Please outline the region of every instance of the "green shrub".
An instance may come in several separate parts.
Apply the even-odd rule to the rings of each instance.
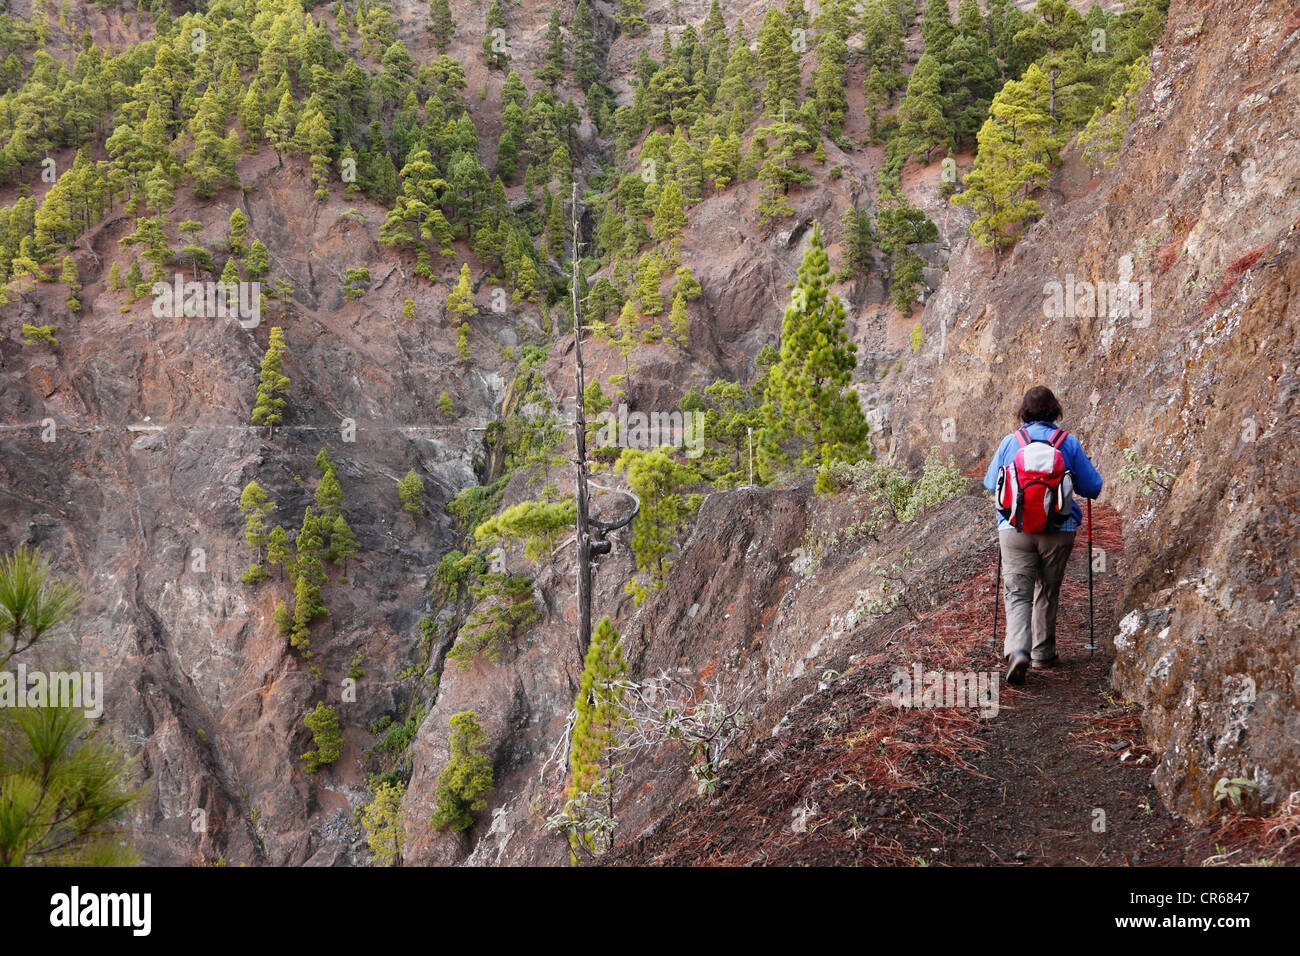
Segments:
[[[57,349],[58,343],[54,333],[58,330],[54,325],[35,326],[24,323],[22,327],[22,333],[25,344],[34,344],[38,342],[48,344]]]
[[[946,462],[941,459],[937,448],[932,448],[919,476],[915,478],[902,466],[864,460],[850,463],[836,463],[818,475],[819,491],[832,491],[850,487],[865,496],[867,500],[886,504],[897,520],[903,522],[912,520],[921,509],[940,503],[965,492],[970,482],[961,472],[951,455]]]
[[[447,504],[447,510],[464,531],[471,532],[495,512],[500,503],[508,477],[504,475],[489,485],[473,486],[463,489]]]
[[[538,619],[540,615],[532,595],[532,579],[526,576],[503,573],[485,575],[482,584],[471,587],[471,594],[481,603],[461,630],[458,639],[447,655],[462,670],[467,670],[475,658],[481,656],[493,663],[498,663],[506,644],[514,638],[519,630]]]
[[[439,776],[435,790],[436,808],[429,824],[437,830],[463,831],[472,826],[477,812],[486,808],[486,796],[493,787],[493,773],[491,761],[482,751],[487,742],[487,735],[477,721],[475,711],[469,710],[451,716],[450,756],[448,763]]]
[[[481,553],[464,554],[459,550],[452,550],[441,558],[434,572],[433,579],[433,590],[446,601],[463,596],[476,577],[486,572],[488,564]]]
[[[304,723],[313,734],[313,742],[316,749],[302,755],[308,773],[314,773],[322,767],[332,764],[341,756],[343,749],[343,736],[337,711],[330,705],[320,702],[313,711],[304,717]]]
[[[384,781],[376,789],[374,799],[364,807],[361,813],[361,825],[366,835],[368,845],[378,864],[382,866],[400,865],[404,840],[404,829],[401,817],[401,808],[406,788],[403,784]]]

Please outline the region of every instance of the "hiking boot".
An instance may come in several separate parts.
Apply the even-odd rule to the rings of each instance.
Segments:
[[[1061,663],[1059,655],[1053,655],[1052,657],[1040,660],[1034,660],[1030,663],[1033,669],[1040,669],[1053,668],[1057,666]]]
[[[1024,684],[1025,675],[1031,664],[1030,657],[1022,652],[1017,652],[1008,658],[1009,665],[1006,674],[1006,683],[1014,685]]]

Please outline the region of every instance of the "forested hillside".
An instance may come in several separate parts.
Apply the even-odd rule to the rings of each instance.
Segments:
[[[686,849],[647,846],[670,813],[699,826],[782,733],[866,734],[856,715],[825,729],[834,707],[872,712],[878,653],[924,636],[949,597],[932,583],[972,581],[990,509],[974,486],[1025,388],[1049,377],[1069,398],[1070,428],[1088,428],[1125,525],[1139,530],[1103,593],[1119,688],[1145,709],[1160,797],[1196,824],[1223,809],[1219,780],[1248,780],[1255,808],[1276,809],[1300,783],[1285,718],[1255,728],[1226,675],[1289,700],[1283,674],[1296,663],[1290,540],[1276,568],[1215,577],[1233,646],[1179,657],[1176,683],[1152,690],[1151,667],[1216,626],[1205,607],[1170,611],[1207,550],[1251,542],[1270,487],[1231,532],[1205,530],[1245,416],[1274,441],[1251,445],[1269,463],[1293,446],[1294,336],[1272,327],[1295,309],[1286,282],[1250,276],[1293,269],[1294,164],[1218,113],[1265,99],[1279,142],[1294,111],[1295,16],[1278,3],[877,0],[582,0],[550,5],[504,0],[216,0],[191,4],[14,0],[0,19],[0,550],[35,546],[83,596],[72,624],[36,647],[37,659],[105,673],[104,729],[136,762],[124,836],[146,863],[352,865],[593,862],[612,848],[648,863]],[[575,646],[575,418],[581,402],[596,516],[611,523],[638,510],[597,563],[592,644]],[[1043,284],[1076,279],[1149,289],[1125,314],[1049,310]],[[1170,338],[1214,342],[1246,323],[1240,293],[1273,297],[1233,356],[1169,358]],[[829,845],[810,860],[909,862],[917,835],[900,831],[866,849]],[[1253,361],[1275,391],[1216,419],[1201,410],[1255,383]],[[1219,213],[1194,207],[1227,175],[1254,180]],[[1236,650],[1279,626],[1291,642],[1258,658]],[[792,790],[778,809],[782,834],[814,797]],[[834,700],[821,715],[796,717],[821,688]],[[575,390],[575,321],[583,341],[584,392]],[[967,746],[926,723],[939,754]],[[1228,35],[1245,26],[1253,53],[1234,52]],[[879,727],[878,754],[905,765]],[[1241,725],[1243,743],[1206,742]],[[1221,589],[1253,590],[1249,609]]]

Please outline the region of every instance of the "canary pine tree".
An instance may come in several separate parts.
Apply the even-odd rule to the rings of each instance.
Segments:
[[[798,106],[801,91],[800,86],[799,53],[794,48],[794,28],[788,16],[779,7],[771,6],[766,13],[758,34],[757,60],[760,71],[766,81],[763,93],[763,105],[767,116],[780,119],[784,103],[792,109]]]
[[[450,7],[449,0],[433,0],[430,4],[430,30],[439,53],[445,53],[455,28],[454,18]]]
[[[622,684],[627,669],[617,631],[606,616],[596,626],[586,657],[574,706],[574,718],[569,757],[570,779],[566,812],[574,824],[568,828],[574,863],[577,850],[595,854],[606,848],[614,820],[613,779],[620,767],[614,762],[620,732],[629,722]]]
[[[868,427],[857,396],[850,386],[856,362],[856,348],[845,333],[845,306],[829,289],[829,267],[819,222],[814,227],[783,322],[779,360],[771,369],[763,404],[764,422],[759,441],[760,467],[765,480],[771,478],[777,465],[789,459],[785,444],[792,440],[801,446],[798,462],[818,469],[837,461],[852,461],[867,454]]]
[[[130,866],[138,862],[138,855],[120,841],[127,811],[142,795],[142,789],[131,787],[136,768],[125,753],[96,733],[100,728],[78,708],[45,706],[37,707],[0,708],[0,856],[0,867],[43,866]]]
[[[460,270],[457,282],[449,294],[446,301],[447,315],[455,319],[460,319],[477,316],[471,281],[471,274],[468,264],[464,262]]]
[[[405,832],[402,816],[402,803],[407,787],[403,782],[383,781],[376,788],[374,798],[361,812],[361,825],[371,852],[380,866],[401,866]]]
[[[641,505],[633,522],[631,543],[637,570],[647,576],[649,588],[633,579],[625,589],[641,603],[651,589],[663,587],[671,563],[668,559],[680,528],[697,513],[702,500],[699,494],[681,495],[682,489],[698,483],[702,477],[694,466],[676,461],[665,448],[646,451],[631,447],[624,449],[615,464],[616,472],[626,474],[629,487],[639,498]],[[636,442],[638,437],[634,428],[628,435],[629,443]]]
[[[423,504],[424,486],[422,480],[412,467],[405,476],[397,482],[399,497],[406,512],[411,515],[413,521],[421,516],[423,512]]]
[[[435,790],[436,808],[429,824],[436,830],[463,831],[472,826],[477,812],[486,808],[486,796],[493,786],[492,761],[482,751],[487,742],[487,737],[473,710],[458,712],[450,718],[449,761],[438,778]]]
[[[251,552],[252,560],[248,569],[243,573],[242,580],[246,583],[255,583],[265,579],[268,575],[262,565],[263,551],[268,542],[266,527],[266,519],[274,507],[259,484],[255,480],[248,483],[241,494],[240,509],[245,516],[245,538]]]
[[[933,149],[941,146],[952,152],[952,135],[947,116],[948,104],[942,93],[942,68],[938,58],[928,52],[921,57],[908,82],[907,91],[898,110],[898,135],[904,155],[910,155],[919,151],[923,153],[924,162],[928,164]]]
[[[1033,191],[1046,183],[1054,145],[1048,110],[1049,89],[1046,75],[1035,65],[1031,65],[1021,80],[1009,82],[993,99],[989,115],[978,133],[978,153],[972,170],[964,177],[964,190],[952,198],[953,204],[970,206],[978,215],[971,226],[971,235],[982,245],[993,250],[995,272],[999,266],[1001,251],[1015,243],[1030,218],[1041,213],[1041,207],[1032,197]]]
[[[952,198],[953,204],[970,206],[978,215],[971,225],[971,233],[978,243],[993,250],[995,273],[999,267],[1001,250],[1014,244],[1030,217],[1041,212],[1039,204],[1027,194],[1030,188],[1048,175],[1048,167],[1030,157],[1026,149],[1012,139],[1005,128],[994,119],[986,120],[978,136],[979,151],[974,167],[965,178],[965,190]]]
[[[563,78],[566,65],[565,50],[565,42],[562,32],[559,6],[553,6],[545,36],[546,52],[543,65],[536,76],[552,90]]]
[[[287,393],[290,381],[283,373],[283,353],[286,347],[282,327],[271,327],[268,346],[263,356],[255,406],[251,415],[251,424],[268,427],[268,436],[273,434],[275,426],[280,424],[287,401],[283,396]]]

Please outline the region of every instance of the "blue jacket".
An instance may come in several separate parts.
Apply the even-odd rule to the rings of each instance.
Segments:
[[[1074,496],[1092,499],[1098,498],[1104,481],[1086,454],[1077,438],[1071,433],[1060,448],[1067,467],[1073,474]],[[1013,462],[1019,447],[1014,431],[1004,438],[991,462],[984,481],[985,489],[995,493],[998,473],[1001,467]],[[1050,439],[1058,427],[1049,422],[1031,422],[1025,426],[1032,439]],[[1063,532],[1077,531],[1083,514],[1077,500],[1072,504],[1072,516],[1064,522],[1059,530]],[[1012,528],[1009,522],[998,516],[998,530]]]

